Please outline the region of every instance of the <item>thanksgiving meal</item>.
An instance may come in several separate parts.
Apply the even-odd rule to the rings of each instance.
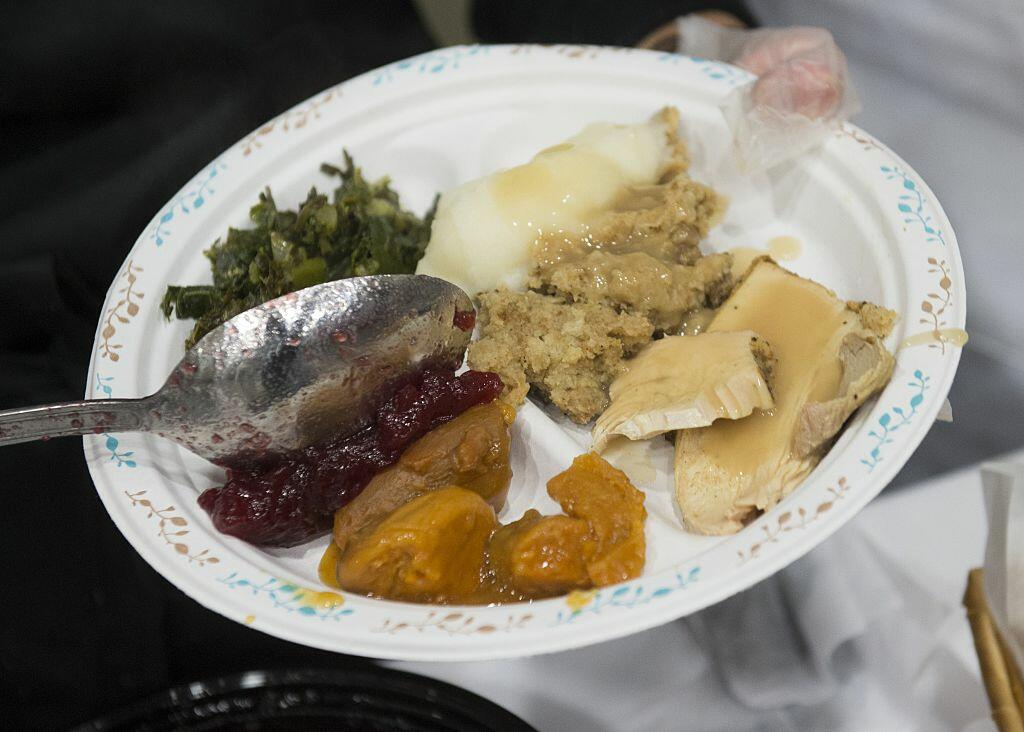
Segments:
[[[677,108],[665,107],[637,124],[594,123],[525,162],[441,192],[423,218],[405,209],[388,179],[368,180],[346,153],[343,167],[322,166],[337,184],[330,196],[313,188],[296,210],[279,209],[269,189],[251,209],[251,227],[230,230],[207,250],[213,283],[170,286],[163,297],[163,315],[196,321],[185,346],[197,351],[251,308],[324,283],[351,278],[412,275],[445,280],[472,298],[474,309],[447,312],[449,330],[474,334],[462,359],[410,358],[406,369],[373,394],[363,420],[285,453],[250,454],[248,462],[231,462],[223,484],[205,490],[197,499],[218,530],[260,546],[295,546],[331,534],[318,571],[324,584],[370,597],[434,604],[491,604],[520,602],[615,584],[641,575],[645,562],[645,492],[601,455],[613,443],[664,440],[674,444],[674,491],[679,531],[705,535],[732,535],[794,490],[822,459],[854,411],[889,382],[895,361],[884,345],[897,314],[870,302],[841,300],[824,284],[797,276],[760,249],[706,253],[701,244],[727,213],[728,200],[688,174],[690,162]],[[590,427],[591,443],[563,472],[545,477],[547,493],[562,511],[503,516],[512,478],[510,452],[517,410],[528,398],[562,421]],[[334,333],[343,361],[346,340],[359,341],[359,333]],[[303,344],[295,337],[283,345],[301,356]]]

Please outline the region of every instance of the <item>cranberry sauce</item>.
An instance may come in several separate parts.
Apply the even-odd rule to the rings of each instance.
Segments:
[[[379,409],[373,423],[358,433],[326,443],[305,448],[271,465],[244,471],[230,471],[228,482],[223,487],[207,489],[199,498],[199,505],[208,512],[219,531],[259,545],[291,546],[302,543],[331,529],[334,512],[357,495],[375,474],[394,463],[410,444],[430,430],[452,419],[474,405],[490,402],[501,392],[502,384],[498,375],[487,372],[468,371],[458,376],[451,370],[426,370],[399,389]]]
[[[470,310],[468,311],[456,311],[454,315],[453,322],[454,326],[465,332],[469,332],[473,330],[476,322],[476,314],[474,310]]]

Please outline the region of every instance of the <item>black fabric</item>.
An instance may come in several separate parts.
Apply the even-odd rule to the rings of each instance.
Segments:
[[[432,47],[411,3],[394,0],[355,3],[249,0],[245,2],[96,0],[89,2],[0,4],[0,408],[80,398],[102,299],[133,241],[155,212],[196,171],[259,124],[292,105],[355,74]],[[107,517],[88,478],[80,441],[69,439],[0,449],[0,475],[6,500],[0,525],[0,716],[6,729],[58,729],[175,682],[257,667],[351,665],[367,661],[312,650],[263,635],[208,612],[165,581],[134,552]],[[486,3],[477,8],[475,19],[485,40],[500,42],[540,40],[631,44],[672,16],[700,6],[687,3]]]
[[[405,2],[321,3],[291,2],[117,2],[4,4],[0,20],[0,408],[81,397],[101,300],[133,241],[157,209],[197,170],[264,120],[347,77],[432,47],[411,5]],[[69,439],[0,449],[0,472],[7,501],[0,529],[0,718],[7,729],[59,729],[174,682],[255,667],[352,665],[366,662],[293,645],[240,626],[202,608],[166,582],[137,555],[107,517],[87,475],[80,440]]]
[[[633,0],[629,2],[595,2],[591,0],[481,0],[474,5],[474,26],[480,41],[490,43],[527,42],[532,43],[582,43],[624,46],[634,46],[653,30],[677,17],[701,10],[712,9],[730,12],[749,26],[755,26],[756,22],[742,2],[737,0],[724,0],[709,3],[690,0]]]

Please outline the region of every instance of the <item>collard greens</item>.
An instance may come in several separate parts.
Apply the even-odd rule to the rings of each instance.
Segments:
[[[331,199],[313,188],[297,211],[278,209],[269,189],[260,194],[259,202],[249,210],[254,229],[231,229],[205,252],[213,271],[213,285],[169,286],[161,304],[164,317],[197,320],[185,344],[187,349],[211,330],[241,312],[281,295],[326,281],[371,274],[412,273],[428,242],[434,207],[422,219],[400,207],[399,199],[386,177],[376,181],[367,181],[346,151],[343,169],[325,163],[320,170],[341,180]]]

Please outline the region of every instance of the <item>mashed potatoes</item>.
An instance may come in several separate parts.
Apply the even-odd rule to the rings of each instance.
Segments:
[[[657,183],[665,175],[686,167],[685,152],[677,137],[678,111],[669,107],[644,124],[620,125],[605,123],[593,124],[563,143],[539,152],[530,162],[469,182],[441,195],[427,250],[416,273],[436,276],[457,284],[471,295],[503,286],[516,290],[524,289],[531,269],[534,244],[544,235],[561,234],[576,237],[585,236],[587,225],[618,199],[626,187]]]

